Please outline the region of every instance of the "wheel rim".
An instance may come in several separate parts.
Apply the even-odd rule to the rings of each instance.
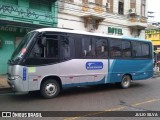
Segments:
[[[48,96],[52,96],[57,92],[57,88],[55,84],[54,83],[50,83],[46,85],[45,90],[45,91]]]
[[[130,83],[130,77],[129,76],[125,76],[123,79],[122,83],[124,87],[128,87]]]

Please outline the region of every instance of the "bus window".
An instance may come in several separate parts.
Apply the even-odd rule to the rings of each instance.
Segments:
[[[47,40],[47,44],[45,54],[46,52],[46,58],[53,58],[58,59],[58,40],[53,40],[55,39],[51,40]]]
[[[131,57],[131,43],[128,41],[122,41],[122,54],[123,58],[126,58]]]
[[[40,44],[39,39],[35,44],[31,52],[29,57],[32,58],[39,58],[44,56],[43,53],[43,46]]]
[[[89,36],[83,36],[82,41],[82,54],[84,58],[92,58],[94,56],[95,52],[93,45],[93,43],[91,42],[93,42],[91,37]]]
[[[58,35],[51,34],[47,35],[46,33],[46,42],[44,46],[42,43],[42,39],[41,37],[37,38],[36,42],[31,51],[29,56],[24,64],[29,65],[37,65],[50,64],[54,63],[59,62],[60,58],[59,60],[59,48]]]
[[[140,42],[132,42],[132,47],[133,51],[132,49],[133,53],[133,57],[141,57],[142,53],[142,50]]]
[[[61,57],[62,55],[62,60],[66,60],[70,58],[71,58],[71,48],[70,50],[71,46],[71,39],[70,41],[69,36],[61,36],[61,41],[62,39],[61,44],[61,50],[62,48],[61,55],[62,53]]]
[[[121,53],[122,49],[122,41],[117,39],[111,39],[110,42],[110,53],[111,57],[121,57],[122,55],[122,51]]]
[[[46,37],[46,46],[43,46],[41,42],[41,39],[38,39],[33,48],[30,55],[31,59],[33,57],[38,58],[36,57],[45,58],[58,58],[58,40],[56,35],[56,40],[54,36],[51,37]]]
[[[107,40],[103,39],[100,39],[96,41],[96,46],[95,44],[96,47],[95,48],[96,58],[107,58],[108,56],[108,45]]]
[[[150,53],[149,44],[143,43],[142,44],[142,56],[146,58],[150,57]]]

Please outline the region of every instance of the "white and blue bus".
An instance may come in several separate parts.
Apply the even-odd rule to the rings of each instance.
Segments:
[[[119,84],[123,88],[129,88],[131,81],[143,80],[153,77],[153,56],[152,45],[151,41],[138,39],[134,38],[125,38],[121,37],[102,34],[91,33],[72,30],[68,30],[55,28],[42,28],[44,29],[39,29],[29,32],[23,39],[17,48],[14,52],[11,58],[8,63],[8,81],[14,91],[19,92],[40,91],[44,98],[52,98],[57,96],[64,87],[68,87],[88,85],[95,85],[100,84],[115,83]]]

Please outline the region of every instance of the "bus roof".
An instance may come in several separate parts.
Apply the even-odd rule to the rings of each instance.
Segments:
[[[37,29],[33,31],[43,32],[47,31],[50,32],[48,31],[57,32],[71,33],[80,34],[87,35],[98,36],[103,37],[118,38],[124,39],[128,40],[126,39],[131,40],[135,40],[140,41],[151,42],[151,41],[143,39],[135,38],[121,36],[109,35],[104,34],[100,33],[94,33],[82,31],[75,30],[69,29],[65,29],[61,28],[63,29],[59,28],[40,28],[42,29]]]
[[[82,31],[76,30],[67,29],[55,28],[44,28],[40,29],[34,30],[40,32],[48,31],[59,32],[72,33],[78,34],[89,35],[96,36],[107,37],[111,37],[114,38],[112,37],[117,38],[123,38],[120,36],[109,35],[98,33],[94,33]]]
[[[138,41],[151,42],[153,41],[149,40],[138,38],[126,37],[122,37],[122,39],[133,40]]]

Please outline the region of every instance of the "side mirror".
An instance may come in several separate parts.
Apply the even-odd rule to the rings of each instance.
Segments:
[[[42,37],[42,44],[45,48],[47,44],[46,40],[46,37]]]

